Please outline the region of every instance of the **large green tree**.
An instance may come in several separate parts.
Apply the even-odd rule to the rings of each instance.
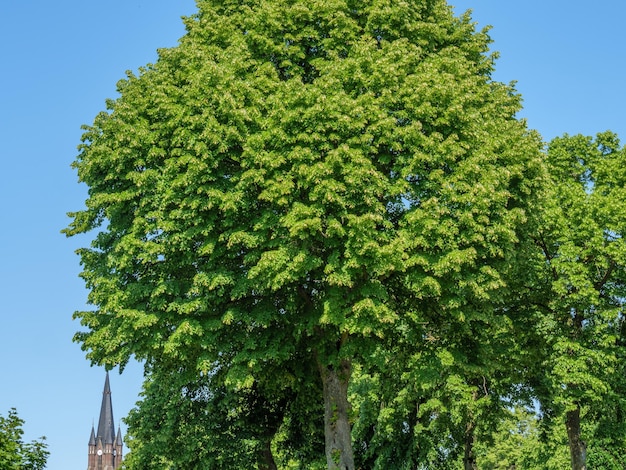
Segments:
[[[179,362],[203,375],[224,369],[223,384],[240,391],[276,376],[279,390],[313,382],[297,379],[314,365],[322,384],[327,468],[354,469],[348,391],[354,361],[365,364],[379,344],[418,322],[422,311],[457,330],[460,339],[475,321],[488,324],[492,309],[481,306],[499,297],[510,252],[514,250],[542,175],[539,140],[515,116],[521,102],[511,86],[492,81],[493,59],[488,53],[489,36],[475,30],[468,14],[458,19],[444,0],[392,2],[381,0],[199,0],[197,14],[186,20],[187,32],[175,49],[161,50],[158,61],[119,83],[119,95],[86,129],[75,166],[90,190],[85,209],[74,213],[67,235],[96,231],[92,247],[79,250],[92,310],[75,314],[87,330],[76,335],[93,362],[124,365],[133,355],[154,364]],[[307,358],[307,368],[291,368],[292,380],[277,372],[297,355]],[[414,349],[425,340],[420,329],[412,334]]]
[[[535,302],[545,314],[536,323],[535,333],[541,340],[529,348],[535,355],[535,362],[539,367],[534,385],[547,417],[564,419],[569,443],[573,470],[586,469],[586,454],[591,454],[595,444],[606,445],[607,439],[612,442],[608,447],[623,448],[624,443],[619,431],[610,438],[608,429],[623,430],[623,356],[623,308],[626,290],[626,152],[620,146],[617,135],[605,131],[594,138],[580,135],[559,137],[550,142],[547,153],[547,161],[551,179],[551,198],[542,215],[543,224],[535,240],[542,255],[538,258],[540,281],[536,285]],[[595,424],[604,422],[612,423],[594,430]]]
[[[8,411],[7,417],[0,415],[0,467],[4,470],[44,470],[49,454],[44,436],[29,443],[22,440],[24,420],[19,417],[16,410],[13,408]]]

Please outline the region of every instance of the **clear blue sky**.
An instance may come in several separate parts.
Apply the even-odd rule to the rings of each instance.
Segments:
[[[27,440],[46,434],[51,452],[48,470],[86,469],[86,451],[92,420],[98,416],[105,371],[90,367],[78,345],[70,340],[80,326],[71,320],[72,312],[84,307],[86,292],[78,275],[80,267],[74,250],[87,240],[67,239],[59,233],[69,220],[64,213],[82,208],[86,193],[69,166],[75,157],[83,123],[89,123],[104,106],[104,99],[115,96],[115,83],[128,71],[155,60],[157,48],[174,46],[184,30],[180,17],[195,12],[194,0],[61,0],[57,2],[6,0],[0,2],[0,179],[0,414],[15,406],[24,420]],[[494,78],[507,82],[515,80],[526,104],[522,116],[547,139],[566,132],[591,134],[611,128],[626,140],[626,58],[625,1],[601,0],[592,6],[586,1],[551,0],[515,2],[500,0],[451,0],[459,13],[472,7],[474,20],[481,26],[492,24],[493,49],[501,53]],[[121,375],[111,373],[115,420],[121,419],[136,402],[141,383],[141,367],[131,366]]]

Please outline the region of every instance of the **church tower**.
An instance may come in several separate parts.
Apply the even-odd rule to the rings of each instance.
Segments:
[[[92,425],[91,433],[88,446],[88,470],[115,470],[121,467],[122,457],[122,437],[120,428],[115,432],[109,376],[107,371],[105,382],[97,432]]]

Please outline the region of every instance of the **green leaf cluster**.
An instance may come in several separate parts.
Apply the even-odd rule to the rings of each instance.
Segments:
[[[398,306],[398,294],[439,302],[442,309],[455,311],[471,301],[487,299],[502,286],[501,272],[507,253],[518,242],[517,227],[526,220],[525,203],[540,174],[539,143],[514,116],[520,101],[511,88],[490,80],[492,59],[486,55],[488,38],[474,31],[468,17],[455,18],[444,1],[410,2],[391,7],[375,2],[199,2],[199,14],[187,20],[188,32],[177,48],[161,51],[159,61],[119,84],[120,97],[86,129],[75,168],[89,190],[86,210],[75,213],[67,234],[99,230],[91,247],[79,250],[94,311],[76,313],[89,331],[76,335],[95,362],[123,364],[132,354],[142,360],[157,357],[213,364],[224,351],[223,338],[228,337],[238,363],[259,364],[258,351],[268,361],[291,355],[294,338],[310,337],[309,344],[321,350],[345,333],[356,338],[379,336],[404,313]]]
[[[45,440],[45,436],[31,442],[24,442],[22,438],[23,434],[23,430],[24,420],[19,417],[15,408],[11,408],[6,416],[0,415],[0,468],[8,470],[44,470],[49,454]]]

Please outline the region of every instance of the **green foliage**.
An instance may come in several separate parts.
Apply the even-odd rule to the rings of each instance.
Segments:
[[[127,437],[131,451],[125,462],[126,468],[215,468],[256,468],[258,447],[257,437],[263,432],[261,422],[257,423],[254,431],[243,423],[242,414],[253,412],[252,405],[264,406],[264,403],[255,403],[254,397],[242,396],[237,400],[234,396],[225,394],[223,390],[212,387],[209,376],[194,382],[187,382],[177,374],[153,374],[144,386],[143,397],[138,407],[132,410],[127,420],[131,431]]]
[[[558,438],[558,434],[548,438],[541,432],[541,423],[537,415],[532,411],[519,406],[508,411],[507,415],[497,423],[494,431],[490,438],[477,444],[476,452],[478,459],[478,469],[483,470],[508,470],[514,468],[529,470],[561,470],[569,466],[569,451],[564,440]]]
[[[603,446],[601,445],[595,446],[589,451],[588,460],[588,468],[600,470],[620,470],[626,467],[626,459],[624,456],[624,447],[618,448],[620,449],[613,448],[612,443],[607,446]]]
[[[198,377],[194,372],[180,367],[171,371],[151,369],[144,384],[141,400],[126,419],[129,429],[127,436],[130,452],[125,459],[125,468],[136,469],[164,467],[192,469],[229,469],[234,468],[265,469],[269,456],[266,451],[270,449],[276,463],[282,468],[313,468],[323,453],[323,435],[319,409],[312,413],[311,399],[316,400],[316,396],[294,396],[289,389],[281,396],[274,395],[268,396],[261,383],[256,382],[250,388],[232,389],[225,386],[218,371]]]
[[[73,213],[67,235],[96,231],[92,246],[79,250],[92,310],[74,314],[86,329],[75,335],[92,362],[123,366],[133,356],[146,361],[157,378],[180,367],[193,377],[215,377],[210,393],[227,391],[223,401],[204,400],[219,415],[232,407],[246,409],[245,401],[258,386],[274,408],[284,396],[301,397],[315,388],[315,364],[330,371],[340,364],[358,363],[375,381],[382,363],[394,354],[407,362],[392,369],[403,377],[403,389],[382,389],[382,396],[400,404],[376,417],[391,430],[406,418],[414,391],[425,387],[426,410],[444,416],[453,405],[432,391],[440,383],[461,404],[439,433],[480,417],[488,406],[472,398],[492,373],[495,358],[505,356],[497,339],[510,327],[502,307],[513,258],[526,234],[544,178],[540,139],[515,118],[521,101],[511,86],[492,81],[493,61],[486,32],[476,32],[468,14],[456,19],[446,1],[264,0],[216,1],[198,1],[199,13],[186,20],[187,32],[176,48],[160,51],[158,62],[118,83],[119,97],[86,128],[75,167],[90,193],[84,210]],[[179,400],[180,387],[160,391],[154,382],[148,382],[144,401],[130,422],[138,427],[135,451],[155,452],[146,441],[155,414],[141,410]],[[166,429],[175,429],[180,417],[176,412]],[[404,455],[412,455],[412,443],[405,441]],[[322,409],[314,399],[305,411]],[[389,443],[393,432],[379,439]]]
[[[580,136],[558,138],[551,142],[548,151],[548,161],[554,184],[554,206],[546,213],[550,219],[542,238],[547,265],[553,277],[550,307],[556,321],[552,344],[554,361],[551,375],[557,387],[566,385],[563,406],[568,407],[574,402],[589,403],[603,399],[610,390],[610,378],[617,364],[617,343],[622,320],[622,307],[626,284],[626,242],[623,237],[626,233],[626,174],[623,167],[626,162],[626,152],[621,150],[616,136],[608,132],[593,138]]]
[[[606,400],[617,401],[617,407],[623,407],[622,395],[615,392],[622,388],[621,358],[623,354],[620,338],[623,320],[623,302],[626,284],[626,173],[624,169],[626,153],[620,146],[618,137],[608,131],[593,138],[579,135],[554,139],[548,147],[548,166],[553,182],[552,203],[544,213],[545,225],[537,240],[544,254],[543,268],[549,281],[545,304],[550,317],[544,337],[549,345],[543,364],[547,369],[547,394],[542,400],[550,409],[565,411],[579,407],[592,422]]]
[[[570,459],[566,436],[561,426],[553,426],[546,428],[545,424],[535,412],[522,408],[517,407],[510,411],[508,417],[499,421],[491,438],[478,443],[476,451],[478,458],[478,470],[507,470],[513,468],[528,470],[561,470],[570,466]],[[587,433],[594,436],[589,443],[587,463],[588,468],[596,470],[615,470],[625,468],[623,443],[617,445],[615,438],[604,440],[595,435],[592,430],[593,424],[587,423]],[[602,427],[609,424],[605,422]]]
[[[538,143],[513,116],[520,102],[509,87],[489,81],[490,59],[483,56],[487,46],[486,35],[474,33],[468,18],[454,19],[444,2],[418,2],[407,10],[387,11],[375,2],[357,5],[261,2],[250,5],[200,3],[200,14],[188,21],[189,32],[178,48],[162,51],[159,62],[120,84],[120,97],[87,128],[76,167],[90,191],[86,210],[76,213],[68,235],[101,227],[92,248],[79,250],[94,312],[76,313],[89,331],[77,335],[93,360],[110,364],[123,363],[133,354],[141,358],[195,359],[202,370],[224,352],[224,336],[234,343],[238,362],[248,365],[292,354],[292,334],[336,339],[336,329],[363,338],[397,318],[392,279],[399,274],[412,298],[437,298],[444,310],[458,310],[471,299],[481,300],[502,285],[497,268],[517,239],[516,228],[524,219],[524,204],[539,171]],[[305,55],[305,37],[321,43]],[[316,78],[303,81],[306,69]]]
[[[6,417],[0,415],[0,467],[4,470],[41,470],[45,468],[46,462],[49,455],[45,442],[45,436],[39,439],[28,443],[22,441],[24,420],[20,419],[14,407],[9,411]]]

